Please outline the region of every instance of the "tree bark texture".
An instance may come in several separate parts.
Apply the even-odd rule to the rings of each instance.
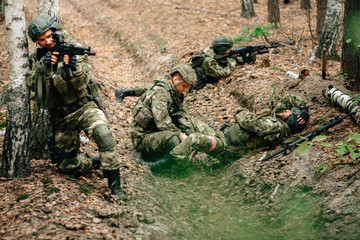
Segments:
[[[274,28],[279,28],[281,27],[280,20],[280,12],[278,4],[278,0],[268,0],[268,22],[272,24]]]
[[[342,11],[342,0],[328,0],[326,13],[322,33],[320,38],[319,47],[315,57],[322,58],[322,49],[325,48],[327,49],[327,55],[328,59],[339,60],[339,56],[336,50],[336,47],[339,35],[340,29],[340,23]]]
[[[250,18],[255,16],[254,7],[253,9],[253,4],[252,0],[241,0],[241,17],[246,18]]]
[[[38,0],[39,6],[38,13],[41,14],[47,14],[50,16],[55,17],[58,21],[59,19],[59,10],[60,8],[59,4],[59,0]]]
[[[26,85],[26,73],[29,67],[28,50],[28,44],[26,35],[25,16],[24,0],[7,0],[7,4],[5,8],[8,45],[10,66],[10,79],[8,96],[7,117],[7,122],[2,159],[1,171],[0,175],[8,177],[20,177],[29,175],[31,171],[29,151],[30,108],[29,95],[29,91]]]
[[[360,91],[360,78],[359,74],[360,68],[360,48],[356,49],[355,45],[360,45],[360,5],[358,0],[346,0],[345,4],[344,23],[343,39],[342,40],[343,44],[342,51],[342,71],[349,80],[353,81],[353,85],[356,90]],[[347,42],[350,38],[351,42]]]
[[[348,94],[346,94],[332,86],[330,86],[322,90],[322,92],[323,96],[327,99],[334,105],[339,107],[343,110],[349,113],[352,112],[357,112],[353,117],[357,123],[357,124],[360,128],[360,106],[358,101],[354,101]]]
[[[317,21],[316,32],[318,37],[320,37],[323,29],[324,22],[326,11],[327,4],[327,0],[317,0]]]
[[[299,8],[306,10],[310,9],[311,7],[310,0],[301,0],[301,7]]]
[[[52,135],[53,131],[49,112],[47,109],[43,109],[38,106],[36,106],[33,113],[30,138],[30,155],[31,159],[46,159],[50,157],[49,143],[48,140]],[[56,18],[59,19],[59,0],[39,0],[39,5],[38,14],[47,14]]]

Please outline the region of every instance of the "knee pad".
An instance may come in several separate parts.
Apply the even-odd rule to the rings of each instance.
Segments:
[[[101,152],[107,151],[114,147],[116,144],[111,132],[108,126],[104,124],[100,124],[102,125],[97,125],[93,130],[93,137],[98,147]]]
[[[175,135],[174,135],[170,138],[169,139],[166,144],[166,148],[169,150],[171,150],[176,147],[176,146],[180,144],[180,142],[179,138]]]

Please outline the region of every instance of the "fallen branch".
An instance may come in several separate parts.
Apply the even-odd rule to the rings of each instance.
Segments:
[[[208,14],[217,15],[223,17],[237,17],[237,18],[241,17],[240,15],[230,14],[223,14],[215,12],[208,11],[200,9],[191,8],[183,7],[177,7],[174,9],[186,10],[199,12],[204,14]]]

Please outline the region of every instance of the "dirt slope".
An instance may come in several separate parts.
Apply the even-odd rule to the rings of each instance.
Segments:
[[[8,181],[0,180],[0,191],[2,195],[0,202],[0,239],[18,239],[22,238],[39,239],[133,239],[138,236],[144,239],[165,239],[171,228],[168,215],[161,207],[161,198],[152,187],[156,180],[146,169],[137,165],[130,160],[131,142],[128,129],[131,118],[130,107],[136,103],[136,98],[128,98],[121,104],[115,101],[113,90],[109,85],[122,88],[151,84],[152,79],[165,73],[174,62],[184,62],[209,45],[216,36],[222,34],[233,37],[240,32],[242,27],[265,26],[267,21],[266,0],[260,0],[254,6],[257,16],[251,19],[240,19],[241,10],[238,1],[149,0],[145,1],[135,0],[62,0],[61,5],[61,21],[64,27],[85,46],[91,46],[97,57],[91,57],[92,74],[100,80],[111,125],[123,163],[121,174],[123,185],[130,198],[128,203],[118,203],[110,197],[100,171],[94,170],[89,174],[78,179],[58,174],[55,167],[46,160],[32,161],[33,174],[26,179]],[[298,93],[311,103],[311,129],[321,124],[321,118],[325,116],[329,119],[339,114],[339,110],[330,107],[321,96],[321,90],[329,83],[345,90],[341,81],[324,82],[320,80],[320,62],[306,65],[313,46],[304,11],[299,9],[300,1],[295,1],[288,5],[280,4],[282,30],[271,30],[270,40],[280,43],[279,54],[269,54],[271,67],[262,67],[262,56],[253,64],[238,67],[232,75],[215,85],[208,86],[202,90],[189,94],[186,105],[190,113],[201,118],[218,130],[223,123],[232,123],[234,110],[240,106],[241,98],[254,98],[254,111],[269,104],[272,95],[279,97],[286,93]],[[336,238],[354,239],[357,233],[356,221],[359,217],[359,164],[346,155],[339,165],[334,148],[313,147],[304,158],[295,154],[264,163],[257,161],[263,153],[254,152],[227,168],[221,185],[239,195],[244,191],[243,182],[248,184],[248,201],[258,201],[262,204],[272,204],[260,199],[269,197],[263,189],[265,185],[272,189],[281,184],[280,193],[286,193],[287,186],[308,187],[323,195],[324,207],[323,211],[327,229],[327,235]],[[2,21],[0,40],[0,79],[6,85],[9,73],[5,27]],[[349,133],[359,131],[349,119],[332,131],[329,141],[333,144],[344,139]],[[289,88],[290,79],[285,76],[285,71],[298,72],[305,68],[309,69],[312,76],[299,83],[296,87]],[[27,20],[36,15],[35,1],[26,1]],[[328,74],[333,80],[340,67],[340,63],[330,61]],[[96,146],[90,143],[81,146],[81,150],[93,155],[97,154]],[[327,163],[331,169],[323,174],[316,173],[316,166]],[[312,30],[316,25],[316,12],[311,10]],[[255,39],[251,44],[267,44],[264,39]],[[315,10],[316,4],[313,0],[312,5]],[[259,195],[250,194],[259,191]]]

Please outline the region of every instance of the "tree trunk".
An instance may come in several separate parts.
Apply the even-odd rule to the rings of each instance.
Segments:
[[[60,8],[59,4],[59,0],[38,0],[39,6],[38,13],[41,14],[47,14],[50,16],[55,17],[58,21],[59,19],[59,8]]]
[[[318,37],[320,37],[323,29],[324,21],[326,12],[327,2],[329,0],[317,0],[317,21],[316,32]]]
[[[353,84],[354,88],[359,91],[360,89],[360,78],[359,74],[360,66],[360,53],[359,55],[360,47],[360,29],[359,25],[360,21],[360,14],[359,16],[360,9],[360,5],[358,0],[346,0],[345,4],[344,25],[343,37],[342,58],[342,65],[341,67],[343,72],[347,77],[347,79],[354,81]]]
[[[25,16],[24,0],[7,0],[7,4],[5,9],[8,46],[10,66],[10,80],[8,96],[7,117],[6,135],[5,136],[0,175],[8,177],[21,177],[29,175],[31,171],[29,152],[30,107],[29,98],[29,91],[26,85],[26,73],[29,67],[28,50],[28,44],[26,35]]]
[[[49,143],[47,139],[51,139],[52,133],[53,131],[49,112],[47,109],[43,109],[38,106],[36,106],[33,113],[33,117],[32,121],[30,139],[30,157],[36,159],[46,159],[50,157]],[[39,0],[39,5],[38,14],[47,14],[56,18],[59,19],[59,0]]]
[[[310,0],[301,0],[301,7],[299,8],[306,10],[310,9],[311,7]]]
[[[327,9],[324,22],[324,25],[320,39],[318,50],[315,57],[322,58],[322,49],[325,48],[327,49],[327,53],[328,59],[339,60],[339,56],[336,50],[337,41],[339,36],[340,28],[340,22],[342,11],[342,0],[328,0]]]
[[[250,18],[255,16],[255,12],[254,12],[252,0],[241,0],[241,17],[246,18]]]
[[[0,22],[4,20],[4,6],[5,8],[4,0],[0,0]]]
[[[280,12],[278,4],[278,0],[268,0],[268,22],[272,24],[274,28],[279,28],[281,27],[280,20]]]

